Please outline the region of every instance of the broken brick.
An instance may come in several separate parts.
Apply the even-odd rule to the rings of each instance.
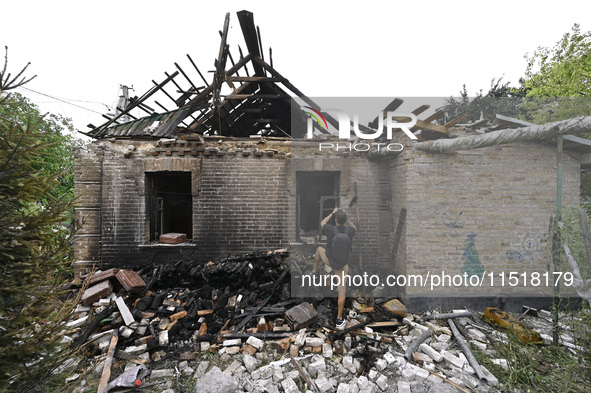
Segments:
[[[105,271],[98,272],[91,276],[88,282],[88,285],[91,286],[96,284],[102,281],[115,277],[118,272],[120,269],[116,268],[112,268]]]
[[[103,281],[87,289],[83,294],[81,298],[80,302],[83,306],[87,306],[108,295],[112,293],[113,289],[112,284],[108,281]]]
[[[168,233],[160,235],[159,240],[161,243],[172,244],[179,244],[184,242],[187,241],[187,235],[182,233]]]
[[[196,354],[195,352],[187,351],[189,352],[185,352],[181,353],[179,359],[182,361],[195,360],[196,358]]]
[[[243,344],[241,349],[242,351],[243,352],[248,354],[249,355],[254,356],[257,351],[258,350],[254,347],[246,343],[244,344]]]
[[[116,275],[117,279],[128,293],[137,293],[142,291],[147,285],[137,272],[130,270],[124,269],[119,271]]]
[[[169,317],[171,321],[175,321],[182,318],[186,317],[188,313],[186,312],[188,311],[184,310],[174,314]]]

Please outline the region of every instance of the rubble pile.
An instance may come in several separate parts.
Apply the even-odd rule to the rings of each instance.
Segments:
[[[199,266],[185,262],[132,269],[109,269],[89,276],[72,319],[66,323],[65,338],[92,362],[98,374],[108,371],[105,383],[111,380],[111,386],[140,388],[144,391],[173,393],[187,390],[177,388],[190,385],[197,392],[217,392],[292,393],[305,391],[346,393],[409,392],[447,391],[494,392],[499,382],[491,372],[477,362],[468,345],[475,346],[501,366],[506,366],[506,359],[497,359],[490,347],[491,340],[508,341],[508,335],[495,329],[502,320],[481,320],[484,315],[505,315],[498,310],[490,309],[482,315],[464,310],[442,313],[410,314],[398,299],[354,298],[347,301],[347,326],[343,332],[333,329],[337,299],[315,298],[290,298],[288,272],[285,261],[286,250],[270,252],[254,252]],[[550,341],[551,317],[528,308],[524,314],[543,333],[539,336],[546,343]],[[121,381],[130,381],[131,385],[120,385]],[[114,371],[110,378],[111,363]]]
[[[233,327],[246,318],[262,299],[274,306],[261,308],[259,315],[263,317],[283,314],[292,301],[277,303],[280,299],[285,299],[289,293],[289,280],[285,280],[288,271],[282,263],[285,250],[271,252],[256,252],[202,265],[194,265],[181,261],[173,264],[144,267],[138,270],[114,268],[94,273],[86,281],[87,287],[81,295],[79,306],[75,309],[75,319],[66,325],[70,329],[81,328],[68,335],[76,346],[87,342],[89,347],[98,346],[102,351],[108,340],[99,338],[109,336],[115,329],[119,329],[122,340],[118,345],[118,349],[132,348],[139,339],[144,347],[166,346],[170,344],[190,342],[212,342],[223,328]]]

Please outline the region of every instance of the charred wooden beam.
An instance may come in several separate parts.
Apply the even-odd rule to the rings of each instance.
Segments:
[[[240,23],[244,38],[249,54],[260,58],[261,54],[259,49],[259,45],[256,28],[254,22],[253,13],[245,10],[237,12],[237,15]],[[264,75],[264,71],[263,67],[259,64],[253,62],[253,66],[255,73],[255,75],[262,76]]]
[[[283,272],[280,276],[276,281],[271,291],[271,295],[270,295],[264,300],[253,310],[249,316],[245,318],[240,324],[235,327],[232,333],[236,333],[240,331],[258,312],[267,304],[273,295],[273,293],[277,287],[286,276],[290,269],[285,268]]]
[[[249,337],[253,337],[263,339],[275,340],[290,337],[295,334],[290,332],[281,333],[263,332],[257,333],[228,333],[220,334],[220,338],[225,339],[248,339]]]
[[[131,110],[150,97],[159,90],[163,88],[167,83],[179,74],[178,71],[172,74],[172,75],[168,77],[162,82],[158,84],[147,92],[135,102],[131,104],[123,111],[106,123],[99,127],[105,129],[112,124],[117,120],[124,115],[128,115]]]
[[[200,102],[204,100],[211,94],[214,86],[210,85],[195,97],[188,102],[187,105],[193,105]],[[250,61],[252,60],[252,55],[248,54],[247,56],[242,59],[233,67],[227,71],[227,75],[232,75]],[[199,125],[192,124],[188,129],[193,130]]]
[[[284,79],[283,84],[289,89],[306,103],[315,109],[320,110],[320,109],[316,103],[307,97],[278,72],[272,67],[268,64],[264,62],[261,58],[255,56],[253,59],[254,63],[259,65],[271,73],[274,77]],[[338,121],[331,116],[327,114],[325,117],[329,123],[338,129]]]
[[[437,111],[423,120],[425,123],[429,123],[442,117],[445,115],[445,110],[439,110]]]
[[[193,88],[195,90],[198,92],[199,89],[192,81],[179,65],[175,62],[174,64],[175,66],[181,73],[190,84]]]
[[[276,82],[274,83],[280,82],[284,82],[285,79],[278,78],[272,77],[259,77],[261,76],[245,77],[238,76],[234,77],[228,77],[227,79],[232,80],[230,81],[247,82]]]
[[[460,116],[459,116],[449,122],[444,125],[446,127],[452,127],[469,117],[465,114]]]
[[[242,50],[240,46],[238,44],[238,47],[241,61],[244,58]],[[247,67],[244,68],[244,69],[247,77],[251,76],[250,75]]]
[[[291,100],[291,97],[287,96],[283,96],[278,94],[231,94],[224,97],[227,100],[245,100],[268,99],[280,99]]]
[[[188,53],[187,55],[186,55],[193,66],[199,75],[206,85],[208,88],[209,86],[209,84],[202,74],[197,66]]]
[[[417,116],[425,111],[430,108],[430,105],[421,105],[421,106],[417,108],[410,113],[412,113]]]

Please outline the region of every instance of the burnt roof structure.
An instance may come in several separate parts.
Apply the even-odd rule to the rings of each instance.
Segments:
[[[254,135],[297,138],[304,136],[301,130],[305,130],[307,117],[291,99],[295,96],[309,106],[320,111],[320,107],[291,83],[273,67],[272,51],[269,47],[269,60],[265,60],[262,48],[260,30],[255,26],[253,15],[250,11],[238,11],[237,15],[247,48],[246,56],[240,46],[238,61],[232,55],[227,42],[230,14],[226,14],[223,29],[220,33],[221,39],[219,54],[215,60],[212,80],[208,81],[188,53],[187,58],[191,66],[182,68],[178,63],[174,63],[176,70],[172,73],[165,72],[166,78],[160,82],[152,81],[154,86],[140,97],[132,97],[125,108],[118,108],[118,114],[114,116],[103,115],[108,121],[97,127],[89,123],[91,130],[85,134],[96,139],[111,138],[157,139],[186,134],[213,135],[233,137],[249,137]],[[463,120],[464,115],[445,124],[434,124],[446,114],[440,109],[425,119],[418,119],[413,131],[421,129],[420,140],[426,140],[447,137],[451,127]],[[395,98],[383,111],[394,111],[402,104],[403,100]],[[422,105],[411,112],[417,116],[429,109],[429,105]],[[146,113],[145,117],[137,118],[130,114],[133,109],[140,109]],[[327,121],[337,128],[338,122],[332,117],[326,114]],[[377,119],[368,125],[374,129],[377,125]],[[369,130],[365,126],[359,125],[362,130]],[[328,130],[320,129],[321,134]]]
[[[208,82],[189,54],[190,68],[183,68],[175,62],[176,72],[166,73],[166,78],[160,83],[153,81],[154,87],[140,97],[131,98],[129,105],[113,117],[104,116],[109,120],[98,127],[88,126],[93,129],[86,134],[94,138],[160,138],[183,134],[215,135],[241,137],[256,135],[290,137],[292,95],[300,97],[311,106],[317,107],[272,66],[271,49],[269,53],[269,62],[265,61],[261,45],[260,30],[254,24],[253,13],[241,10],[237,14],[247,48],[246,56],[240,47],[238,61],[232,55],[227,42],[230,14],[226,14],[221,39],[219,54],[215,60],[212,80]],[[130,112],[137,107],[148,114],[142,118],[134,118]],[[300,121],[305,124],[306,119],[302,113]],[[123,122],[128,115],[133,121]]]

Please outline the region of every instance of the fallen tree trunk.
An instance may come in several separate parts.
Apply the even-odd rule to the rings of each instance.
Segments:
[[[547,139],[562,134],[574,134],[586,132],[591,132],[591,117],[579,117],[562,121],[535,126],[522,127],[514,129],[506,129],[478,135],[449,139],[443,139],[414,143],[413,148],[417,150],[436,152],[443,152],[472,149],[518,142],[537,141]]]

